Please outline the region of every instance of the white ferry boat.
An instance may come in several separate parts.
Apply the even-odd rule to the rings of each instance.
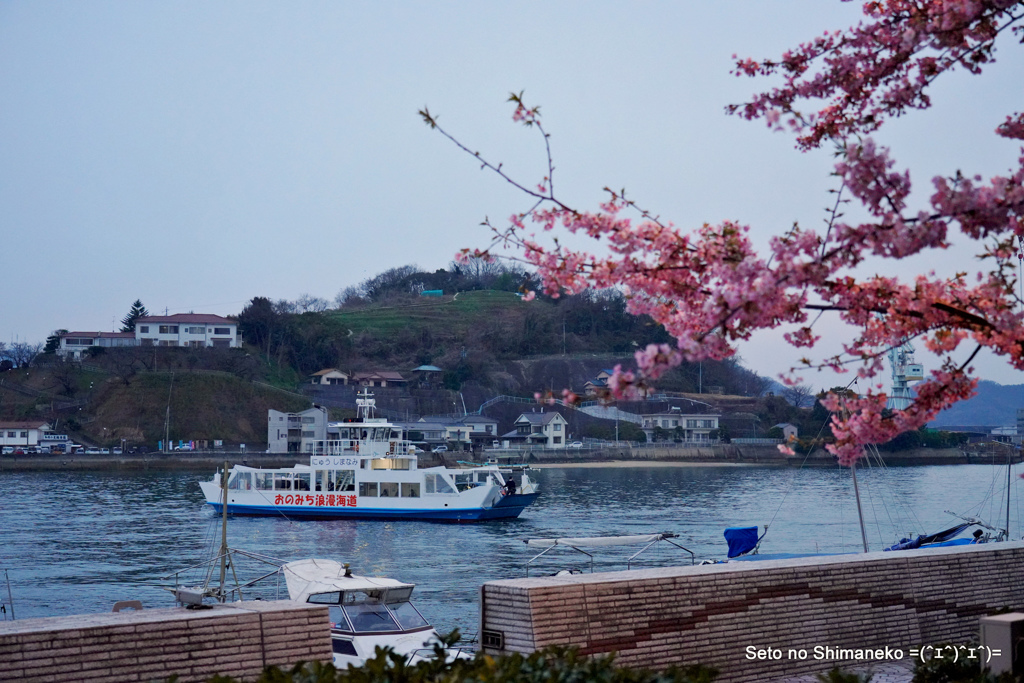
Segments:
[[[338,438],[316,443],[308,464],[297,464],[288,468],[266,469],[235,465],[228,472],[226,505],[228,514],[320,519],[339,518],[424,520],[462,522],[515,518],[537,498],[538,490],[527,469],[515,471],[492,464],[453,468],[441,466],[420,469],[412,444],[404,439],[400,429],[382,418],[372,417],[376,401],[365,391],[357,399],[358,419],[339,425]],[[220,513],[224,505],[221,475],[219,471],[210,482],[200,482],[207,503]]]

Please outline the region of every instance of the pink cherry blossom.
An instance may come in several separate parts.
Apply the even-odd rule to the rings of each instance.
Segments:
[[[834,313],[857,331],[840,353],[822,364],[839,372],[854,369],[870,388],[860,396],[827,396],[823,402],[833,413],[831,450],[842,464],[854,464],[867,444],[880,443],[924,425],[941,410],[971,396],[977,383],[969,361],[983,347],[1024,371],[1024,324],[1016,277],[1019,254],[1024,253],[1024,152],[1007,174],[984,179],[954,175],[932,179],[930,197],[914,196],[910,173],[869,137],[889,119],[931,106],[928,88],[937,77],[959,70],[978,76],[993,58],[996,40],[1008,37],[1011,44],[1023,33],[1024,4],[1016,0],[882,0],[863,3],[865,21],[845,31],[827,32],[772,60],[736,59],[733,73],[740,77],[774,77],[780,84],[727,111],[749,119],[763,119],[772,130],[791,130],[801,151],[830,144],[840,151],[835,170],[838,198],[850,197],[864,208],[864,223],[844,223],[836,205],[824,231],[796,227],[772,238],[765,254],[754,250],[748,226],[729,221],[680,230],[615,191],[593,211],[572,207],[555,195],[550,144],[537,107],[527,107],[521,94],[512,94],[513,120],[538,131],[548,156],[548,173],[539,184],[521,183],[458,142],[424,110],[424,120],[530,198],[531,208],[510,218],[506,226],[491,226],[493,242],[487,249],[463,250],[464,256],[491,256],[503,249],[536,268],[547,296],[615,286],[627,293],[630,312],[649,315],[675,338],[675,345],[652,345],[636,353],[636,371],[616,367],[607,387],[616,398],[638,398],[660,374],[686,360],[727,359],[756,331],[790,327],[784,339],[798,349],[814,348],[821,339],[812,324],[821,313]],[[884,353],[910,338],[941,358],[941,368],[916,386],[917,397],[908,409],[889,412],[877,379],[885,373]],[[955,232],[974,242],[977,259],[952,278],[928,273],[899,277],[863,274],[857,268],[868,257],[895,260],[948,248]],[[603,245],[599,252],[572,249],[529,232],[532,227],[551,237],[564,230]],[[1024,140],[1024,114],[1013,112],[994,132],[1010,140]],[[966,344],[970,359],[957,363]]]

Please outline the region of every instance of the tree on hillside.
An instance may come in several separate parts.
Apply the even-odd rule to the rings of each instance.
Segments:
[[[150,314],[143,304],[140,299],[136,299],[127,315],[122,320],[122,325],[121,332],[125,333],[135,331],[136,322],[140,317],[144,317]]]
[[[6,346],[6,355],[15,368],[25,368],[30,366],[43,349],[43,344],[39,343],[33,344],[25,342],[16,342]]]
[[[513,120],[539,132],[548,157],[548,173],[539,184],[520,182],[437,126],[437,120],[424,108],[420,116],[483,166],[527,195],[531,208],[510,218],[508,226],[491,224],[494,240],[489,249],[464,250],[464,257],[490,257],[490,250],[509,245],[537,269],[550,296],[597,287],[628,286],[630,312],[648,314],[677,338],[674,345],[652,345],[637,354],[638,373],[617,371],[608,384],[617,396],[635,395],[649,381],[685,360],[729,358],[755,331],[789,326],[784,339],[799,350],[814,347],[821,338],[813,326],[822,314],[833,313],[855,330],[855,339],[822,365],[840,371],[856,366],[859,378],[882,374],[886,350],[915,338],[940,357],[943,366],[917,387],[917,398],[908,409],[883,414],[887,394],[877,386],[856,397],[827,396],[836,442],[828,447],[844,465],[856,462],[867,443],[882,443],[925,424],[943,409],[972,395],[976,382],[970,362],[983,347],[1024,370],[1024,342],[1018,333],[1024,320],[1017,291],[1017,253],[1024,250],[1024,158],[1004,176],[986,182],[959,174],[934,179],[932,195],[912,198],[909,172],[898,170],[891,154],[868,137],[888,120],[931,105],[927,88],[941,75],[959,70],[978,75],[993,58],[997,38],[1022,34],[1023,2],[1007,0],[933,0],[927,3],[894,0],[864,2],[865,21],[845,31],[828,32],[772,60],[738,59],[736,75],[775,77],[781,84],[729,109],[731,113],[794,133],[800,151],[831,144],[838,155],[834,204],[822,232],[796,226],[772,239],[766,255],[755,252],[747,226],[728,221],[684,233],[616,191],[594,212],[571,207],[554,194],[549,139],[538,110],[513,93]],[[947,248],[958,231],[963,271],[948,277],[925,272],[908,278],[877,275],[859,266],[869,259],[898,260]],[[606,246],[600,256],[536,238],[526,224],[532,223],[547,231],[563,230],[597,239]],[[1024,113],[1011,113],[994,132],[1013,141],[1024,140]],[[849,197],[869,217],[862,223],[845,223],[839,210]],[[958,360],[962,344],[970,354],[966,362]],[[980,254],[970,268],[966,254]]]
[[[244,341],[255,346],[269,356],[272,344],[281,324],[281,315],[275,308],[271,301],[265,297],[254,297],[238,316],[239,331]]]
[[[42,353],[45,354],[55,354],[60,347],[61,336],[68,333],[68,330],[64,329],[58,329],[53,332],[47,337]]]

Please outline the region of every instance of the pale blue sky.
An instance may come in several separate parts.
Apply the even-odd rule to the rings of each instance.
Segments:
[[[643,204],[682,227],[734,218],[752,225],[759,241],[797,221],[819,225],[829,198],[829,153],[798,154],[789,137],[723,114],[723,106],[752,94],[758,83],[729,75],[732,54],[773,57],[824,30],[844,27],[860,18],[857,3],[826,2],[473,2],[6,2],[0,3],[0,207],[4,295],[0,301],[0,340],[42,341],[52,329],[110,330],[139,297],[151,311],[237,313],[252,296],[293,299],[305,293],[326,297],[390,267],[413,263],[429,270],[446,266],[459,248],[486,244],[481,219],[502,218],[526,206],[522,199],[421,123],[415,112],[425,105],[466,142],[533,184],[545,173],[540,141],[510,121],[507,92],[525,90],[528,101],[541,104],[556,158],[556,184],[567,200],[587,208],[603,198],[602,186],[625,187]],[[934,92],[936,110],[899,121],[881,134],[924,191],[935,173],[1003,173],[1017,158],[1018,146],[990,135],[1008,112],[1022,109],[1022,50],[1010,41],[986,77],[946,79]],[[776,376],[795,358],[771,332],[740,351],[749,367]],[[956,269],[964,251],[901,266]],[[1004,384],[1024,381],[994,361],[981,374]]]

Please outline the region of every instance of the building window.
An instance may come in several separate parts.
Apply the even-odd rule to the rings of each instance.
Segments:
[[[561,431],[561,427],[562,425],[558,423],[555,423],[554,426],[554,431],[558,432]]]
[[[139,326],[139,332],[143,334],[145,334],[149,333],[149,327],[148,325],[146,326]]]
[[[20,438],[27,438],[28,436],[28,432],[26,431],[21,431],[20,434]]]
[[[301,432],[301,434],[303,438],[312,438],[316,435],[314,430],[305,430]]]
[[[213,333],[219,335],[231,335],[231,332],[230,328],[224,327],[222,328],[214,328]]]
[[[179,327],[175,325],[160,325],[159,328],[159,334],[178,334],[179,330]]]
[[[16,438],[16,432],[14,431],[8,431],[7,433],[7,437],[10,438]]]
[[[205,334],[205,327],[198,327],[193,326],[193,327],[186,327],[186,333],[191,334]]]
[[[556,444],[561,444],[562,440],[561,436],[556,436],[554,437],[553,438],[553,443]]]

